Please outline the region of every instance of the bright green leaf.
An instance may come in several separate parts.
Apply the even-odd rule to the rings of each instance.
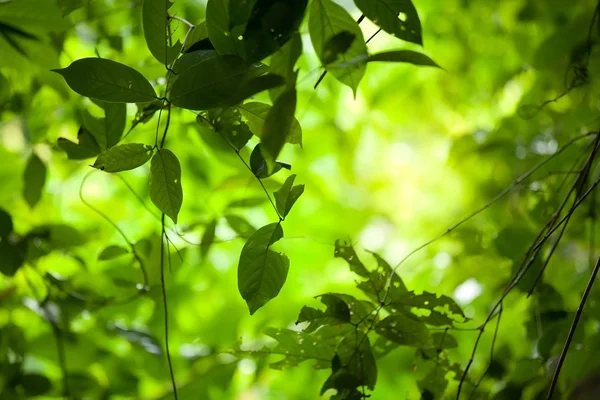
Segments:
[[[181,181],[181,167],[178,159],[169,149],[160,149],[153,157],[151,163],[150,192],[150,199],[159,210],[171,218],[177,224],[177,217],[183,201],[183,195]]]
[[[83,58],[75,61],[66,68],[52,70],[63,76],[68,85],[77,93],[81,95],[109,102],[138,103],[149,102],[158,98],[152,86],[141,73],[130,67],[111,60],[99,58]]]
[[[163,65],[170,65],[179,53],[182,45],[178,42],[170,47],[168,44],[168,36],[169,16],[168,11],[173,3],[168,0],[144,0],[142,6],[142,23],[144,35],[148,48],[154,57]]]
[[[278,191],[274,192],[274,196],[276,201],[276,206],[279,213],[284,219],[287,216],[291,209],[294,204],[304,191],[304,185],[293,186],[296,175],[292,175],[287,178],[285,182],[282,186]]]
[[[98,260],[101,261],[110,260],[121,256],[127,254],[129,254],[129,250],[120,246],[112,245],[110,245],[102,250],[100,254],[98,256]]]
[[[368,18],[385,31],[403,40],[422,45],[422,32],[421,23],[416,9],[411,0],[355,0],[355,4],[363,13]]]
[[[289,267],[289,259],[284,255],[270,250],[271,246],[283,237],[283,231],[280,223],[274,223],[258,229],[248,240],[241,251],[238,268],[238,288],[242,297],[247,303],[251,315],[273,298],[277,296],[286,280]]]
[[[31,208],[35,206],[41,198],[46,179],[46,167],[39,157],[33,152],[27,163],[24,173],[23,179],[24,183],[23,190],[23,197]]]
[[[115,146],[102,152],[98,157],[92,166],[93,167],[100,170],[111,173],[129,170],[137,168],[145,164],[153,156],[153,147],[149,145],[134,143],[129,144],[124,144]]]
[[[273,108],[270,105],[259,102],[250,102],[242,104],[237,107],[245,118],[247,119],[247,123],[253,133],[262,138],[265,120],[269,112]],[[286,143],[297,144],[302,148],[302,129],[298,120],[294,117],[289,133],[286,138]]]

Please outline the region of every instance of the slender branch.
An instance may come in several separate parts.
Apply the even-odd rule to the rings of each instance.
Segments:
[[[56,343],[58,359],[61,372],[63,380],[63,397],[67,399],[71,399],[72,398],[70,390],[65,353],[64,343],[64,339],[62,335],[62,332],[58,326],[57,323],[49,319],[55,339]]]

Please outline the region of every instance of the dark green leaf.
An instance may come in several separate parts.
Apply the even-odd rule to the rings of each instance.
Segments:
[[[280,87],[269,90],[270,97],[273,102],[287,89],[289,89],[296,85],[296,73],[294,69],[296,63],[302,52],[302,40],[299,33],[294,33],[288,42],[284,45],[271,57],[270,70],[271,73],[284,77],[286,82],[286,88]]]
[[[193,27],[188,35],[183,52],[188,53],[193,52],[199,50],[214,50],[214,48],[210,42],[208,38],[208,34],[206,26],[206,20]],[[207,49],[206,45],[210,45]]]
[[[125,248],[118,246],[114,245],[110,245],[102,250],[102,251],[98,256],[98,260],[100,261],[104,261],[113,259],[129,253],[129,252],[130,251]]]
[[[134,143],[129,144],[124,144],[115,146],[102,152],[98,157],[92,166],[93,167],[100,170],[111,173],[129,170],[137,168],[145,164],[153,156],[153,147],[149,145]]]
[[[284,78],[278,75],[272,74],[267,74],[261,76],[253,77],[241,83],[240,86],[232,97],[230,101],[231,104],[238,104],[251,97],[261,92],[283,86],[286,82]]]
[[[64,17],[68,16],[70,13],[84,6],[84,4],[86,0],[59,0],[59,4],[61,9],[62,15]]]
[[[267,116],[272,108],[270,105],[258,102],[250,102],[237,106],[237,107],[245,118],[247,119],[247,123],[253,133],[262,138],[265,120]],[[299,144],[302,148],[302,129],[297,119],[294,118],[288,135],[286,138],[286,143]]]
[[[325,294],[320,296],[319,295],[321,301],[326,307],[325,311],[318,310],[307,306],[303,307],[297,319],[296,324],[303,322],[307,322],[310,324],[303,330],[306,332],[313,332],[319,328],[326,325],[335,325],[349,323],[351,319],[350,310],[348,304],[334,294]]]
[[[242,149],[252,137],[253,135],[248,125],[244,122],[242,122],[241,114],[237,108],[231,107],[224,111],[214,123],[214,128],[218,134],[219,134],[231,145],[237,150]],[[200,119],[201,115],[197,118]]]
[[[349,242],[342,241],[337,239],[335,243],[334,257],[339,258],[346,260],[350,267],[351,271],[362,277],[369,278],[369,272],[362,262],[361,262],[352,246]]]
[[[369,56],[368,61],[371,62],[390,62],[409,63],[414,65],[427,66],[441,68],[437,63],[430,58],[424,54],[417,52],[406,50],[398,50],[394,51],[391,51],[374,54]]]
[[[284,255],[270,250],[271,245],[283,237],[283,231],[279,223],[275,223],[263,227],[256,231],[248,240],[244,246],[241,253],[238,268],[238,288],[242,297],[247,303],[251,315],[273,298],[277,296],[286,280],[289,267],[289,259]]]
[[[89,97],[109,102],[138,103],[149,102],[157,98],[155,91],[151,85],[142,74],[130,67],[111,60],[99,58],[83,58],[75,61],[66,68],[52,70],[63,76],[68,85],[78,94]]]
[[[213,220],[207,225],[201,240],[201,246],[200,246],[202,258],[206,258],[211,247],[214,242],[215,238],[215,234],[217,222],[216,220]]]
[[[230,0],[208,0],[206,7],[206,27],[208,35],[212,44],[219,54],[228,54],[232,55],[238,53],[237,48],[240,46],[238,38],[240,31],[236,37],[231,30],[229,11]],[[240,6],[247,7],[245,4]]]
[[[263,179],[271,176],[283,168],[291,170],[291,165],[278,161],[270,168],[269,168],[261,150],[261,145],[260,143],[256,145],[251,154],[250,161],[250,166],[252,171],[256,177]]]
[[[406,306],[426,310],[435,311],[448,317],[452,317],[452,320],[457,320],[462,323],[466,318],[462,310],[454,300],[447,296],[443,295],[438,295],[428,292],[424,292],[421,294],[416,294],[411,291],[410,292],[406,292],[389,303],[390,308]]]
[[[403,40],[422,45],[422,29],[418,14],[411,0],[355,0],[355,4],[363,13],[368,18],[380,27],[385,31]]]
[[[117,326],[113,328],[118,334],[126,339],[131,342],[141,346],[144,350],[151,354],[160,355],[162,354],[162,350],[160,345],[158,341],[149,333],[131,329],[125,329]]]
[[[104,109],[105,117],[100,119],[93,117],[87,110],[83,114],[83,125],[94,137],[101,149],[106,149],[118,144],[126,124],[126,104],[122,103],[112,103],[97,101],[95,102]]]
[[[261,74],[264,68],[261,64],[250,64],[235,56],[226,55],[220,56],[213,53],[203,57],[201,61],[190,66],[181,73],[173,85],[169,94],[169,98],[173,105],[192,110],[205,110],[213,108],[223,108],[235,104],[238,99],[236,93],[245,81]]]
[[[245,238],[249,238],[257,229],[248,222],[248,221],[243,218],[236,215],[226,215],[225,218],[228,224],[235,233],[241,237]]]
[[[328,65],[335,62],[338,58],[346,53],[350,48],[356,37],[354,34],[348,31],[341,31],[330,38],[325,44],[323,51],[323,59],[322,61],[324,65]]]
[[[168,31],[169,19],[168,9],[172,6],[172,2],[168,0],[144,0],[142,7],[142,23],[145,40],[152,55],[163,65],[170,65],[177,56],[181,48],[181,44],[178,42],[172,46],[168,46]]]
[[[178,159],[169,149],[160,149],[153,157],[151,162],[150,193],[150,199],[160,211],[170,217],[176,224],[178,214],[182,204],[183,196],[181,181],[181,167]]]
[[[21,0],[7,2],[0,3],[0,21],[8,22],[15,26],[24,27],[38,31],[58,31],[68,27],[68,22],[62,18],[61,11],[55,1]]]
[[[434,366],[429,372],[422,380],[418,381],[418,386],[422,396],[421,398],[424,399],[428,398],[433,399],[440,399],[442,398],[448,384],[448,382],[445,377],[445,371],[442,370]]]
[[[172,79],[177,79],[179,74],[181,74],[189,68],[204,61],[218,56],[214,50],[198,50],[182,55],[175,63],[173,69],[176,75],[173,76]]]
[[[428,329],[425,324],[410,317],[400,314],[395,314],[387,317],[376,324],[375,331],[388,339],[393,341],[398,344],[421,348],[432,347],[432,340]]]
[[[26,246],[25,242],[12,243],[6,238],[0,238],[0,261],[0,273],[1,273],[7,276],[14,276],[25,260]]]
[[[287,216],[294,204],[304,191],[304,185],[293,186],[296,175],[292,175],[287,178],[285,182],[282,186],[278,191],[274,192],[274,196],[276,201],[276,206],[279,213],[284,219]]]
[[[32,153],[28,161],[25,169],[23,179],[24,183],[22,195],[30,207],[33,208],[41,198],[46,179],[46,167],[39,157],[34,153]]]
[[[432,334],[432,338],[433,346],[437,349],[449,349],[458,347],[458,343],[454,337],[450,334],[446,332],[436,332]]]
[[[331,0],[315,0],[310,7],[309,31],[314,48],[321,62],[334,77],[342,83],[352,88],[355,93],[366,69],[365,63],[367,54],[367,50],[363,34],[357,23],[345,9]],[[347,32],[355,37],[347,51],[335,58],[336,62],[328,64],[329,58],[326,53],[327,44],[341,32]]]
[[[93,136],[83,127],[81,127],[78,132],[78,144],[74,143],[67,139],[60,137],[57,142],[59,147],[66,152],[69,159],[76,160],[81,160],[97,156],[101,151],[100,147]]]
[[[51,381],[45,376],[37,374],[24,374],[20,379],[19,384],[23,389],[26,396],[29,397],[39,396],[44,394],[50,391],[52,387]]]
[[[8,237],[8,236],[13,230],[13,224],[11,215],[7,212],[4,209],[0,208],[0,239],[4,239]]]
[[[10,83],[6,77],[2,74],[0,72],[0,106],[2,106],[7,103],[10,99],[11,95],[11,87]]]
[[[261,140],[261,150],[269,168],[271,169],[275,166],[275,161],[287,140],[287,138],[290,134],[295,119],[294,115],[296,110],[297,94],[295,89],[291,89],[280,95],[273,106],[269,111],[265,119],[262,131]]]
[[[377,366],[370,344],[369,338],[364,334],[355,334],[346,336],[339,345],[336,353],[339,358],[341,369],[355,378],[354,382],[359,386],[365,386],[373,390],[377,380]]]

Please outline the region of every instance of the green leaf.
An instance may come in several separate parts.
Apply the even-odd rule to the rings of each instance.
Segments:
[[[0,240],[7,238],[9,234],[13,231],[13,223],[11,215],[6,211],[4,209],[0,208]]]
[[[294,116],[296,108],[297,96],[296,90],[292,89],[285,92],[279,96],[275,103],[266,116],[262,131],[261,140],[261,150],[266,161],[270,169],[275,165],[275,161],[283,147],[291,131],[295,118]]]
[[[263,134],[263,129],[266,118],[272,108],[270,105],[259,102],[250,102],[236,106],[247,120],[247,123],[253,133],[262,138]],[[302,129],[298,120],[294,117],[288,134],[286,138],[286,143],[297,144],[302,148]]]
[[[9,102],[10,101],[11,93],[11,87],[10,83],[6,77],[2,74],[0,72],[0,107]]]
[[[303,322],[308,322],[309,324],[304,330],[304,332],[313,332],[323,326],[330,325],[335,325],[347,323],[351,322],[351,316],[350,309],[347,303],[337,296],[333,294],[326,294],[319,296],[321,301],[326,307],[325,311],[318,310],[307,306],[303,307],[296,322],[296,324]]]
[[[23,179],[24,183],[22,195],[28,204],[30,208],[33,208],[41,198],[46,179],[46,167],[39,157],[34,153],[32,153],[28,161],[25,169]]]
[[[373,354],[368,336],[364,333],[360,334],[348,335],[341,341],[335,354],[339,357],[340,365],[344,371],[354,377],[354,382],[357,386],[365,386],[372,390],[374,389],[378,375],[376,362]]]
[[[84,6],[84,4],[86,0],[59,0],[59,4],[63,18],[67,16],[72,12]]]
[[[421,23],[416,9],[411,0],[355,0],[356,6],[361,10],[364,15],[385,31],[403,40],[422,45],[422,32]]]
[[[352,88],[355,94],[366,69],[365,61],[367,50],[363,34],[357,23],[345,9],[331,0],[314,0],[310,6],[309,25],[310,37],[318,57],[327,70],[340,82]],[[341,32],[347,32],[355,37],[347,51],[337,57],[335,62],[329,64],[330,58],[326,53],[328,49],[328,43]]]
[[[197,48],[206,42],[210,43],[208,38],[207,25],[206,21],[203,21],[192,28],[188,35],[183,51],[185,53],[193,52],[197,50],[208,50],[204,48]]]
[[[450,324],[450,321],[464,322],[466,318],[463,311],[453,299],[444,295],[437,295],[426,291],[421,294],[416,294],[410,290],[390,300],[391,300],[387,305],[391,308],[410,307],[439,313],[438,321],[440,321],[441,315],[443,315],[448,318],[445,324]]]
[[[153,156],[153,147],[149,145],[134,143],[126,144],[118,145],[102,152],[91,167],[111,173],[135,169],[145,164]]]
[[[277,296],[286,280],[289,267],[289,259],[285,255],[269,250],[272,245],[283,237],[283,231],[279,223],[273,223],[259,229],[248,239],[241,252],[238,268],[238,288],[242,297],[247,303],[251,315],[273,298]]]
[[[173,3],[168,0],[144,0],[142,7],[142,24],[144,35],[148,48],[157,61],[164,65],[170,65],[180,52],[181,44],[178,42],[172,46],[168,46],[168,36],[169,16],[168,11]]]
[[[97,101],[95,102],[104,109],[105,117],[100,119],[93,117],[87,110],[83,114],[83,125],[94,137],[101,149],[106,149],[112,147],[117,144],[120,140],[126,125],[126,103],[112,103]]]
[[[104,261],[114,259],[126,254],[129,254],[129,250],[120,246],[112,245],[110,245],[102,250],[102,251],[98,256],[98,260],[100,261]]]
[[[238,40],[238,36],[234,36],[230,29],[230,23],[229,10],[230,0],[208,0],[206,7],[206,28],[211,42],[219,54],[228,54],[232,55],[238,53],[237,48],[239,45]]]
[[[239,99],[237,95],[238,91],[246,81],[262,73],[265,67],[261,64],[250,64],[235,56],[226,55],[220,56],[213,53],[207,56],[203,56],[202,60],[190,66],[181,73],[173,85],[169,94],[169,98],[173,105],[192,110],[207,110],[213,108],[224,108],[235,104]]]
[[[75,61],[66,68],[52,70],[63,76],[68,85],[77,93],[81,95],[109,102],[138,103],[149,102],[158,98],[152,86],[141,73],[130,67],[111,60],[99,58],[83,58]]]
[[[241,83],[240,86],[232,97],[230,101],[231,104],[238,104],[251,97],[261,92],[283,86],[286,82],[284,78],[278,75],[272,74],[267,74],[261,76],[253,77]]]
[[[249,238],[255,231],[256,233],[256,228],[250,224],[247,220],[239,216],[235,215],[225,215],[225,220],[226,218],[227,223],[235,233],[241,237],[245,238]]]
[[[374,54],[369,56],[368,61],[371,62],[393,62],[408,63],[419,66],[428,66],[432,67],[441,68],[437,63],[430,58],[424,54],[418,52],[406,50],[397,50],[395,51],[391,51]]]
[[[9,2],[0,3],[0,21],[6,22],[19,27],[25,27],[29,30],[33,30],[41,32],[55,31],[59,31],[69,27],[70,23],[62,18],[61,11],[55,1],[23,0],[13,0]]]
[[[304,185],[293,186],[296,175],[290,175],[286,180],[282,186],[278,191],[274,192],[274,196],[276,201],[276,206],[279,213],[284,219],[287,216],[294,204],[304,191]]]
[[[215,238],[215,233],[216,229],[217,221],[213,219],[207,226],[202,237],[201,242],[200,251],[201,249],[201,255],[203,259],[207,257],[210,248],[214,242]]]
[[[251,154],[250,161],[250,166],[252,171],[257,178],[263,179],[271,176],[283,168],[291,170],[291,165],[278,161],[277,160],[273,166],[269,168],[267,162],[264,157],[261,149],[261,145],[260,143],[256,145]]]
[[[431,399],[439,399],[443,398],[443,395],[446,390],[448,383],[445,377],[446,372],[434,366],[424,378],[418,381],[418,386],[422,396],[421,398],[424,399],[430,398]],[[521,398],[519,396],[514,398]]]
[[[244,198],[232,201],[228,203],[227,208],[248,208],[260,206],[264,204],[268,199],[263,196],[259,197]]]
[[[240,111],[236,108],[230,107],[221,114],[214,124],[214,128],[218,134],[219,134],[230,144],[237,150],[242,149],[252,137],[253,135],[248,125],[244,122],[242,122],[242,117]],[[198,119],[202,118],[200,115]]]
[[[60,148],[67,153],[68,158],[74,160],[81,160],[97,156],[102,151],[96,140],[90,132],[82,126],[78,132],[78,144],[74,143],[67,139],[62,137],[57,140],[57,143]]]
[[[150,194],[150,199],[160,211],[170,217],[177,224],[177,217],[181,207],[183,199],[183,195],[181,181],[181,167],[178,159],[169,149],[160,149],[153,157],[151,161]]]
[[[296,73],[294,69],[296,63],[302,53],[302,40],[299,33],[294,33],[288,42],[284,45],[271,57],[270,70],[271,73],[284,77],[286,82],[287,88],[278,87],[270,90],[269,94],[273,103],[286,89],[289,89],[296,85]],[[301,137],[299,143],[301,144]]]
[[[24,241],[15,243],[11,242],[6,238],[0,238],[0,261],[0,272],[6,276],[14,276],[24,262],[27,249],[27,245]]]
[[[328,65],[335,62],[338,58],[346,53],[350,48],[356,37],[353,33],[346,31],[341,31],[329,39],[325,44],[323,51],[323,64]]]
[[[384,337],[398,344],[420,348],[427,348],[433,345],[430,333],[425,324],[412,318],[402,314],[395,314],[387,317],[375,325],[375,331]]]
[[[27,397],[33,397],[42,395],[48,392],[52,389],[52,384],[50,380],[45,376],[37,374],[25,374],[20,378],[19,383]]]

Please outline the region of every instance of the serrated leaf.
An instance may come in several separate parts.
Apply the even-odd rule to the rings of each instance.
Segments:
[[[269,95],[273,103],[276,99],[286,90],[296,85],[296,73],[294,69],[296,63],[302,53],[302,40],[299,33],[294,33],[288,42],[284,45],[271,57],[270,69],[270,73],[279,75],[285,78],[287,88],[278,87],[270,90]],[[301,131],[300,134],[300,141],[298,142],[301,146]]]
[[[355,0],[356,6],[361,10],[364,15],[385,31],[403,40],[422,45],[422,32],[421,23],[416,9],[411,0]]]
[[[98,260],[100,261],[104,261],[113,259],[129,253],[129,250],[120,246],[112,245],[110,245],[102,250],[102,251],[98,256]]]
[[[419,66],[425,66],[441,68],[438,64],[425,54],[413,51],[405,50],[397,50],[395,51],[390,51],[378,53],[369,56],[368,61],[371,62],[391,62],[408,63]]]
[[[238,268],[238,288],[242,297],[247,303],[251,315],[273,298],[277,296],[286,280],[289,267],[289,259],[284,255],[270,250],[271,246],[283,237],[283,231],[279,222],[262,227],[258,230],[248,239],[241,252]]]
[[[177,217],[181,207],[183,199],[183,195],[181,181],[181,167],[179,161],[174,153],[167,149],[160,149],[152,158],[151,162],[150,193],[150,198],[154,205],[163,213],[170,217],[177,224]]]
[[[213,219],[206,227],[206,228],[201,239],[201,244],[200,248],[201,252],[201,255],[203,259],[207,257],[210,248],[214,242],[216,229],[217,221]]]
[[[226,215],[225,218],[228,224],[235,233],[241,237],[245,238],[249,238],[255,231],[256,233],[256,228],[250,224],[247,220],[239,216],[235,215]]]
[[[9,234],[13,231],[13,223],[11,215],[6,211],[4,209],[0,208],[0,239],[2,239],[7,238]]]
[[[170,65],[177,56],[181,48],[181,44],[178,42],[171,46],[168,45],[168,31],[169,19],[168,9],[172,6],[172,2],[168,0],[144,0],[142,6],[142,24],[144,35],[148,48],[157,61],[164,65]]]
[[[291,89],[280,95],[273,106],[269,111],[265,119],[262,131],[261,140],[261,150],[270,170],[275,165],[275,161],[286,142],[287,138],[290,134],[295,119],[294,115],[296,110],[297,94],[295,89]]]
[[[67,139],[61,137],[57,141],[58,146],[67,153],[68,158],[74,160],[81,160],[97,156],[101,151],[100,147],[93,136],[83,126],[78,131],[78,144],[74,143]]]
[[[153,147],[149,145],[134,143],[129,144],[124,144],[115,146],[102,152],[91,167],[111,173],[135,169],[145,164],[153,156]]]
[[[109,102],[138,103],[149,102],[158,98],[152,86],[141,73],[130,67],[111,60],[99,58],[83,58],[75,61],[63,69],[54,69],[53,71],[63,76],[70,88],[80,95]]]
[[[401,314],[395,314],[387,317],[375,325],[375,331],[384,337],[398,344],[420,348],[427,348],[433,345],[430,333],[425,324],[408,316]]]
[[[330,0],[316,0],[311,3],[309,14],[309,31],[312,42],[318,57],[327,70],[340,82],[352,88],[355,94],[366,69],[364,59],[367,53],[367,49],[362,31],[350,14],[341,6]],[[341,32],[347,32],[355,37],[347,51],[336,57],[336,61],[328,64],[329,59],[325,51],[328,43]]]
[[[247,119],[247,123],[253,133],[259,137],[262,137],[265,120],[269,112],[273,108],[270,105],[259,102],[249,102],[237,106],[243,116]],[[294,117],[288,134],[286,138],[286,143],[297,144],[302,148],[302,129],[298,120]]]
[[[227,55],[221,56],[213,53],[204,57],[198,62],[190,66],[181,73],[173,85],[169,94],[169,98],[173,105],[192,110],[207,110],[213,108],[224,108],[235,104],[238,99],[236,93],[244,82],[263,73],[265,69],[262,64],[250,64],[236,56]]]
[[[297,200],[302,194],[304,191],[304,185],[293,186],[296,175],[290,175],[286,180],[282,186],[278,191],[274,192],[274,196],[276,201],[276,206],[278,211],[280,215],[284,218],[286,217]]]
[[[28,204],[30,208],[33,208],[41,198],[46,179],[46,167],[39,157],[33,152],[28,161],[25,169],[23,179],[24,183],[22,195]]]
[[[83,125],[94,137],[101,149],[106,149],[116,145],[119,141],[126,125],[126,103],[112,103],[97,101],[95,102],[104,109],[105,118],[95,118],[88,112],[84,110],[83,117]]]

